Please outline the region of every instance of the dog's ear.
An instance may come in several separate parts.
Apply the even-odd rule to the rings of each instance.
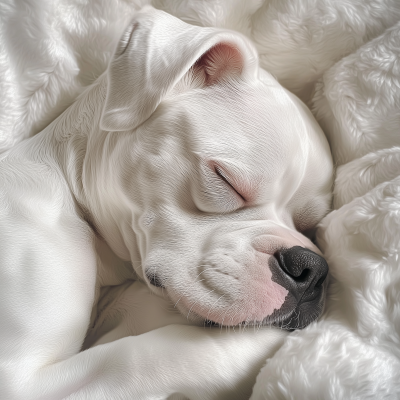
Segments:
[[[204,28],[190,25],[164,12],[147,7],[142,11],[137,13],[122,37],[107,71],[108,85],[105,103],[100,123],[100,128],[109,131],[120,131],[133,129],[149,118],[163,99],[192,67],[195,74],[200,74],[205,85],[211,85],[229,76],[236,75],[244,78],[257,76],[258,60],[257,52],[248,40],[238,33],[212,28]]]

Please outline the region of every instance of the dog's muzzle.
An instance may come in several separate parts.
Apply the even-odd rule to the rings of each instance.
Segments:
[[[255,324],[272,325],[291,330],[294,329],[302,329],[320,316],[324,308],[326,281],[328,273],[328,265],[324,258],[310,250],[299,246],[295,246],[290,248],[280,249],[274,255],[270,257],[268,262],[273,281],[288,291],[281,308],[275,310],[269,315],[262,320],[254,321]],[[157,273],[157,267],[151,267],[146,270],[146,277],[151,285],[161,288],[165,286]],[[248,325],[250,321],[243,321],[243,325]],[[213,323],[207,317],[207,322]]]

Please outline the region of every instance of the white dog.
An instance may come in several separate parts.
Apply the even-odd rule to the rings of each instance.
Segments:
[[[327,140],[306,107],[258,66],[256,51],[246,38],[233,32],[190,26],[165,13],[148,8],[135,16],[119,43],[108,71],[43,132],[11,149],[0,161],[0,323],[0,399],[123,399],[162,398],[177,391],[193,399],[242,399],[249,395],[252,381],[272,347],[282,339],[282,330],[245,328],[239,335],[195,326],[172,325],[138,336],[129,336],[79,352],[85,348],[117,338],[100,339],[109,330],[99,327],[99,315],[114,308],[103,299],[119,299],[136,275],[155,293],[170,300],[192,324],[212,323],[223,326],[273,325],[290,329],[304,327],[320,315],[323,308],[327,264],[311,241],[300,232],[310,231],[326,213],[330,205],[333,167]]]

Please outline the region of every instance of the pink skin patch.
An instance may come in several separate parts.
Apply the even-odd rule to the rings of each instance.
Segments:
[[[255,320],[259,321],[272,314],[275,310],[279,310],[283,304],[288,293],[288,290],[272,280],[272,274],[268,264],[269,259],[271,256],[261,252],[257,252],[255,255],[256,262],[251,265],[249,275],[252,292],[250,304],[246,305],[246,310],[248,314],[253,316]]]
[[[216,303],[214,306],[204,305],[200,299],[199,301],[182,297],[181,302],[184,306],[192,312],[204,318],[220,324],[230,326],[239,324],[245,321],[261,321],[272,314],[275,310],[279,310],[283,304],[288,293],[288,290],[272,280],[272,274],[268,264],[270,255],[260,252],[252,252],[251,259],[244,263],[241,274],[238,278],[238,288],[232,289],[238,292],[238,297],[230,304],[225,305]],[[225,286],[221,283],[221,287]]]

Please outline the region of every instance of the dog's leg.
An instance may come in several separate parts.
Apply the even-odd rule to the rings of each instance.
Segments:
[[[281,344],[287,333],[272,329],[256,331],[249,329],[243,332],[232,332],[189,326],[171,325],[142,335],[124,338],[111,343],[94,347],[63,362],[46,368],[41,371],[39,387],[52,385],[56,392],[57,386],[74,391],[67,399],[165,399],[173,393],[181,393],[192,400],[207,400],[240,399],[249,398],[256,375],[268,356],[272,355]]]
[[[19,393],[3,392],[2,399],[46,399],[53,400],[66,398],[70,400],[91,399],[165,399],[173,393],[181,393],[193,400],[216,400],[249,398],[256,374],[262,366],[267,356],[272,355],[282,341],[281,335],[286,335],[278,330],[247,331],[242,333],[222,332],[217,329],[207,329],[190,326],[171,325],[136,337],[127,337],[111,343],[97,346],[64,360],[41,368],[31,373],[28,380],[18,388]]]

